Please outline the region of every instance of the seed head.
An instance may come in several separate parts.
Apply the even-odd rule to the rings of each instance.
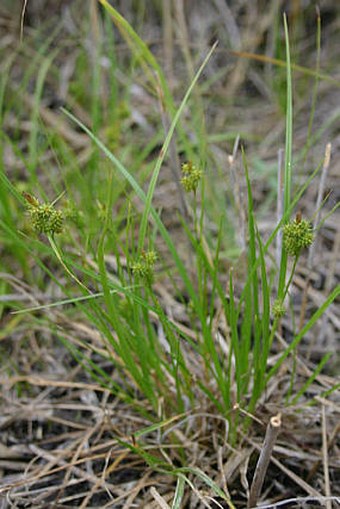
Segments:
[[[47,235],[52,235],[57,234],[62,232],[63,228],[63,216],[62,212],[55,209],[54,206],[48,203],[40,203],[38,199],[32,196],[25,192],[24,196],[28,204],[27,206],[33,228],[39,233],[43,233]]]
[[[294,256],[299,256],[301,250],[308,247],[312,244],[313,240],[313,231],[311,223],[308,220],[302,219],[300,217],[285,225],[283,229],[283,235],[284,245],[286,250],[289,255]]]
[[[152,267],[154,266],[157,260],[157,254],[155,251],[151,250],[152,251],[147,251],[142,253],[142,258],[147,266]]]
[[[272,308],[272,312],[275,319],[277,319],[282,318],[285,314],[286,310],[281,300],[279,299],[277,299],[273,304]]]
[[[143,251],[137,260],[132,264],[131,268],[134,275],[135,276],[143,280],[148,284],[151,285],[153,281],[154,275],[154,266],[157,259],[157,255],[155,251]]]
[[[188,193],[192,191],[195,193],[203,174],[202,170],[198,169],[191,161],[182,164],[182,174],[181,183],[184,189]]]

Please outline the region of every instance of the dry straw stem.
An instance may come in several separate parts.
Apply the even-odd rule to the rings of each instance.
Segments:
[[[170,507],[164,499],[153,486],[150,489],[150,492],[152,496],[157,503],[159,508],[164,509],[170,509]]]
[[[326,497],[331,497],[330,480],[329,475],[328,452],[327,433],[326,416],[325,405],[322,405],[322,447],[323,465],[324,471],[325,493]],[[332,504],[331,500],[327,500],[325,505],[326,509],[332,509]]]
[[[316,203],[316,217],[313,225],[315,234],[314,241],[310,246],[309,251],[307,263],[308,271],[307,277],[305,283],[300,310],[299,327],[300,330],[303,326],[306,312],[307,304],[307,300],[310,284],[310,276],[313,265],[313,261],[315,252],[316,242],[316,236],[318,232],[317,228],[320,222],[321,210],[323,197],[328,171],[330,165],[331,153],[331,142],[326,145],[324,160],[322,169],[321,174]]]
[[[317,199],[316,202],[316,217],[314,223],[314,230],[317,231],[317,227],[319,226],[321,214],[321,210],[324,191],[326,184],[327,175],[330,164],[331,154],[331,147],[332,149],[331,143],[326,144],[324,160],[319,184]],[[315,249],[316,242],[314,241],[310,248],[308,258],[308,266],[310,269],[312,268]]]
[[[240,246],[243,252],[246,250],[246,237],[247,239],[246,230],[247,226],[246,211],[245,201],[242,189],[241,173],[236,166],[236,159],[239,147],[240,139],[240,135],[237,135],[234,145],[232,154],[228,156],[229,169],[233,192],[238,221],[238,228],[240,233],[239,238]]]
[[[271,417],[271,418],[267,426],[265,438],[256,468],[250,491],[248,502],[248,508],[254,507],[256,504],[262,488],[265,476],[270,460],[272,451],[281,427],[281,414]]]
[[[24,22],[25,14],[27,7],[27,1],[29,0],[24,0],[23,5],[21,12],[20,21],[20,42],[24,41],[23,40],[24,30]]]

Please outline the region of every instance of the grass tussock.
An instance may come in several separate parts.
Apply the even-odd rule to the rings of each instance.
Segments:
[[[0,458],[2,507],[87,507],[210,508],[267,507],[335,507],[340,495],[336,482],[338,417],[337,341],[339,334],[339,240],[336,161],[332,159],[339,110],[325,110],[323,105],[339,95],[333,39],[339,28],[326,14],[312,14],[311,5],[290,7],[284,14],[282,2],[274,2],[264,14],[259,1],[245,7],[217,2],[198,2],[192,11],[182,2],[125,3],[100,0],[88,3],[46,2],[40,10],[29,1],[20,18],[7,3],[1,10],[0,154],[1,300],[2,413]],[[330,1],[324,13],[337,12]]]

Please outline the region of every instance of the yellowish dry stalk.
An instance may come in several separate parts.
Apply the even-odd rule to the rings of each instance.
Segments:
[[[307,262],[308,272],[305,283],[300,309],[299,328],[300,331],[303,326],[307,307],[307,301],[310,284],[310,276],[313,265],[313,260],[317,242],[318,226],[320,222],[322,202],[328,171],[330,165],[331,153],[331,143],[326,144],[324,160],[320,180],[317,198],[316,203],[316,217],[313,224],[315,233],[314,234],[314,241],[311,245],[309,249],[309,253]]]
[[[266,473],[270,460],[274,445],[281,427],[281,414],[271,417],[271,418],[267,426],[265,438],[256,468],[251,487],[247,507],[250,508],[255,507],[259,496],[261,492]]]
[[[325,405],[322,405],[322,448],[323,466],[324,470],[325,494],[328,499],[325,504],[326,509],[332,509],[332,503],[330,499],[331,495],[330,482],[329,474],[328,453],[327,427],[326,420],[326,414]]]

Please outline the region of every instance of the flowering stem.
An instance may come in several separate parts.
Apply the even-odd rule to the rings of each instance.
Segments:
[[[88,293],[91,294],[90,290],[82,283],[72,271],[68,268],[63,259],[62,254],[59,248],[56,244],[53,235],[48,234],[50,235],[47,235],[48,239],[53,251],[55,254],[58,260],[61,264],[69,276],[81,287]]]
[[[299,255],[296,255],[294,259],[294,261],[290,276],[285,289],[284,292],[282,302],[284,302],[291,284],[293,279]]]

